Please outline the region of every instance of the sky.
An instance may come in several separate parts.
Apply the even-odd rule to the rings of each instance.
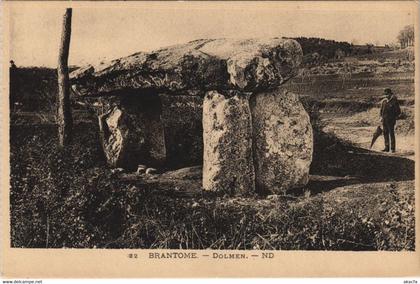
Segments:
[[[180,2],[73,2],[68,3],[42,2],[9,2],[6,10],[9,14],[9,54],[18,66],[42,66],[53,67],[57,65],[58,51],[64,9],[70,5],[73,9],[72,29],[69,64],[74,65],[96,64],[102,61],[126,56],[139,51],[149,51],[170,45],[202,38],[222,38],[289,37],[306,36],[352,42],[358,44],[372,43],[381,45],[396,42],[396,35],[405,25],[413,24],[415,19],[413,2],[340,2],[265,2],[261,3],[251,2]]]

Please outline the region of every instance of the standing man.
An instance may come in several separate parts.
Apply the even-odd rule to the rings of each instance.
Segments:
[[[380,114],[383,125],[383,132],[385,144],[384,152],[392,151],[394,153],[396,148],[395,135],[394,131],[396,122],[401,113],[400,107],[398,101],[396,97],[391,89],[388,88],[384,90],[385,97],[382,101]]]

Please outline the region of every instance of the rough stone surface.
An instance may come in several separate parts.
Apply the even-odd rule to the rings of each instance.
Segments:
[[[160,103],[157,96],[150,100],[143,97],[139,103],[139,98],[126,97],[112,100],[105,99],[101,103],[104,111],[99,116],[99,121],[101,141],[105,155],[109,164],[114,167],[120,167],[130,169],[136,169],[139,163],[150,165],[160,165],[166,160],[166,151],[163,125],[160,118]]]
[[[118,94],[117,96],[92,98],[88,105],[96,111],[102,124],[108,134],[104,138],[104,133],[101,129],[102,142],[105,154],[111,166],[117,165],[127,167],[127,163],[135,167],[140,163],[148,163],[142,157],[136,154],[137,148],[142,148],[142,139],[149,140],[158,139],[150,145],[152,156],[162,156],[158,160],[164,162],[164,168],[171,169],[202,164],[203,154],[202,104],[203,98],[199,96],[178,95],[174,96],[163,94],[158,95],[151,93],[146,95],[128,95]],[[139,147],[125,148],[124,155],[120,153],[122,142],[115,139],[122,138],[120,131],[127,132],[126,136],[131,136],[130,140]],[[118,122],[118,127],[114,125],[107,126],[105,119],[111,116],[115,119],[115,115],[128,117],[129,121]],[[154,101],[155,107],[145,106],[152,97]],[[152,161],[153,166],[162,166],[162,163],[157,163]],[[134,156],[127,152],[128,148],[133,150]],[[147,130],[153,137],[145,137]],[[141,158],[140,160],[130,161],[135,158]],[[153,129],[157,129],[157,138]],[[108,128],[116,131],[107,132]],[[150,120],[144,122],[145,116]],[[135,134],[139,135],[136,142]],[[122,158],[125,154],[129,159]],[[116,122],[110,121],[111,124]]]
[[[166,172],[161,175],[162,178],[170,179],[175,180],[181,180],[185,179],[196,180],[201,180],[202,178],[202,167],[200,166],[196,166],[192,167],[188,167]]]
[[[161,174],[157,173],[152,175],[142,174],[124,173],[119,176],[119,180],[123,182],[130,182],[130,184],[135,183],[142,186],[143,188],[147,188],[150,193],[155,192],[160,195],[167,195],[175,197],[194,197],[203,198],[203,193],[201,184],[202,178],[202,170],[201,166],[183,168],[173,171],[167,171]]]
[[[302,58],[302,50],[299,44],[294,40],[282,38],[273,38],[269,39],[250,39],[246,40],[230,39],[202,39],[161,49],[150,53],[138,53],[95,66],[90,65],[78,69],[70,74],[73,92],[81,96],[98,96],[112,94],[121,90],[155,90],[159,92],[175,93],[181,91],[190,91],[195,94],[194,90],[204,91],[230,89],[252,91],[276,87],[295,75]]]
[[[298,96],[285,90],[280,89],[270,92],[254,94],[251,98],[250,105],[252,116],[253,140],[253,151],[255,171],[255,181],[257,190],[262,192],[283,193],[289,189],[298,188],[306,185],[309,179],[309,170],[312,159],[313,147],[313,135],[309,117],[298,97]]]
[[[127,140],[128,133],[128,129],[124,129],[123,122],[122,124],[123,117],[122,110],[116,107],[103,114],[98,117],[101,136],[101,141],[106,158],[109,164],[115,167],[121,166],[123,158],[123,141]]]
[[[203,141],[204,139],[203,186],[204,190],[225,192],[231,194],[245,194],[255,191],[254,176],[254,169],[252,155],[252,142],[251,115],[249,105],[249,98],[250,94],[239,94],[235,91],[229,91],[224,94],[214,91],[206,93],[203,104]]]

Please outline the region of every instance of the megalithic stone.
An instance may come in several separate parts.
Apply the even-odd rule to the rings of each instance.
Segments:
[[[309,179],[309,171],[312,160],[313,148],[313,134],[309,116],[300,101],[298,96],[280,88],[273,91],[253,94],[250,101],[250,106],[252,115],[253,135],[253,153],[255,170],[256,186],[257,190],[263,192],[269,192],[277,194],[282,193],[289,189],[297,188],[305,186]]]
[[[269,38],[267,39],[202,39],[157,50],[149,53],[141,52],[95,66],[89,65],[78,69],[71,73],[72,89],[78,96],[99,96],[113,94],[122,90],[154,90],[160,93],[175,94],[193,90],[197,91],[226,90],[231,89],[245,91],[257,91],[276,87],[296,75],[303,56],[301,47],[295,40],[284,38]],[[137,95],[141,95],[140,91]]]
[[[165,138],[163,125],[160,119],[160,114],[159,97],[155,96],[153,100],[139,96],[126,100],[115,100],[118,101],[106,105],[106,110],[103,114],[99,115],[100,138],[108,164],[114,167],[136,170],[139,164],[146,164],[149,166],[159,166],[165,162],[166,154]],[[106,98],[101,101],[106,101]]]
[[[102,145],[106,159],[109,165],[116,167],[120,166],[124,163],[123,158],[124,147],[124,143],[127,138],[129,129],[121,128],[121,123],[123,114],[122,110],[116,107],[98,116],[99,127],[100,133],[100,141]]]
[[[252,135],[251,114],[249,106],[249,100],[250,94],[246,94],[236,91],[229,91],[222,93],[215,91],[210,91],[205,96],[203,104],[203,139],[204,143],[203,168],[203,188],[208,191],[213,191],[224,192],[230,194],[247,194],[255,191],[254,176],[254,169],[252,155]]]

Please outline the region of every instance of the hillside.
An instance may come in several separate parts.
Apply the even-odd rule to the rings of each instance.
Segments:
[[[339,42],[317,38],[310,38],[300,37],[295,39],[300,43],[303,49],[304,57],[300,75],[295,80],[306,80],[308,76],[319,75],[348,74],[367,73],[414,72],[414,52],[413,48],[408,48],[401,50],[391,50],[380,47],[373,47],[367,50],[366,46],[358,46],[352,45],[346,42]],[[52,112],[56,109],[57,83],[57,78],[56,69],[41,67],[19,67],[10,70],[10,109],[16,111],[31,111]],[[76,70],[78,66],[71,66],[70,71]],[[76,103],[72,106],[78,108]]]

